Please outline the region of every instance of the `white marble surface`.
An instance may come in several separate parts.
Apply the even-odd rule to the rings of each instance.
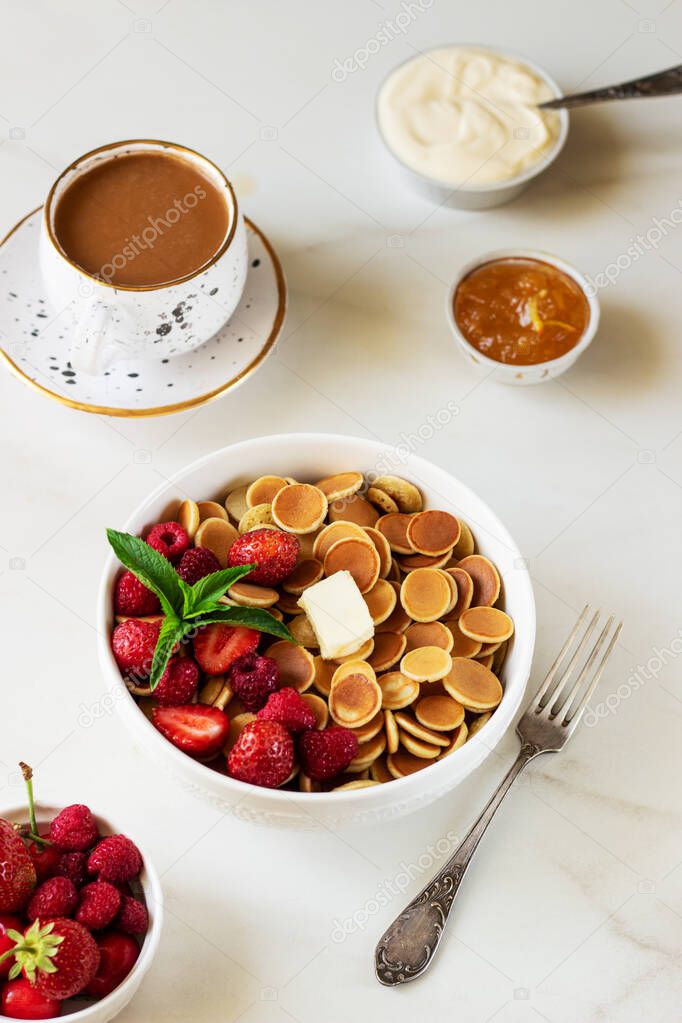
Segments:
[[[163,876],[168,902],[167,925],[155,968],[121,1021],[330,1022],[346,1019],[579,1022],[678,1021],[682,982],[681,771],[679,668],[682,492],[681,227],[672,227],[601,292],[604,324],[594,345],[567,377],[536,389],[505,389],[474,374],[453,349],[443,314],[444,290],[458,264],[487,249],[515,244],[548,248],[596,276],[680,204],[680,98],[576,112],[566,150],[553,171],[514,205],[482,215],[435,210],[404,190],[375,137],[372,102],[385,71],[418,49],[450,40],[476,40],[524,52],[542,63],[568,88],[609,83],[682,61],[682,4],[677,0],[485,0],[465,5],[436,0],[359,70],[336,82],[331,73],[402,9],[394,0],[351,0],[347,3],[85,0],[2,0],[3,59],[0,63],[0,224],[4,230],[42,199],[58,169],[90,147],[121,137],[152,136],[183,141],[219,161],[235,179],[247,213],[268,231],[282,255],[293,295],[284,340],[270,362],[238,392],[199,411],[154,421],[109,420],[74,413],[31,392],[4,372],[0,378],[3,454],[0,596],[5,630],[0,728],[0,806],[21,797],[14,765],[20,757],[33,762],[44,797],[90,802],[144,837]],[[211,448],[259,433],[319,428],[401,441],[452,400],[459,414],[417,448],[474,486],[502,516],[529,559],[539,607],[536,682],[585,598],[624,616],[622,643],[593,703],[612,708],[592,728],[583,728],[564,755],[535,764],[512,793],[487,837],[464,887],[446,946],[428,979],[394,993],[380,988],[371,974],[375,939],[424,877],[414,867],[445,833],[462,834],[515,754],[515,737],[451,798],[416,816],[380,829],[310,836],[252,830],[175,791],[160,772],[132,748],[114,715],[86,727],[83,712],[100,688],[93,620],[105,525],[122,524],[132,506],[169,473]],[[337,921],[354,920],[353,932],[338,942]]]

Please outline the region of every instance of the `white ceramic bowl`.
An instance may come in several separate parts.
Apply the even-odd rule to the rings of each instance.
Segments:
[[[99,591],[97,620],[100,662],[110,691],[105,698],[117,707],[129,735],[175,778],[178,784],[224,812],[231,812],[245,820],[297,828],[333,827],[347,823],[375,823],[402,815],[428,804],[458,784],[484,760],[506,732],[522,700],[530,670],[535,638],[535,608],[530,578],[514,541],[495,514],[475,493],[444,470],[412,454],[365,439],[326,434],[287,434],[257,438],[224,448],[198,460],[161,486],[135,510],[124,528],[137,535],[156,521],[169,519],[175,514],[179,501],[189,496],[196,499],[223,498],[230,489],[267,473],[293,476],[302,481],[312,481],[341,470],[356,469],[366,474],[388,472],[409,478],[422,490],[427,507],[445,508],[463,517],[471,525],[480,551],[494,560],[503,578],[506,609],[515,621],[515,634],[503,670],[504,698],[487,725],[458,751],[412,776],[367,789],[332,793],[301,793],[260,788],[234,780],[188,757],[163,738],[141,711],[127,691],[110,649],[113,586],[119,567],[113,555],[108,558]]]
[[[591,343],[597,332],[600,316],[600,306],[594,290],[581,272],[565,260],[544,251],[531,249],[504,249],[488,252],[465,264],[458,272],[446,298],[446,315],[453,334],[463,355],[494,379],[502,383],[518,385],[536,384],[558,377],[571,367]],[[460,330],[454,314],[454,296],[461,281],[476,268],[490,261],[515,258],[533,259],[548,263],[562,271],[576,281],[585,295],[590,309],[590,318],[582,337],[574,347],[558,358],[531,365],[505,364],[486,356],[470,344]]]
[[[568,134],[569,115],[566,109],[555,111],[559,119],[559,132],[555,142],[542,159],[511,179],[486,184],[455,187],[420,173],[403,161],[386,141],[382,132],[378,108],[379,97],[385,83],[398,68],[393,68],[382,82],[377,94],[375,117],[378,132],[388,152],[400,170],[403,178],[420,195],[437,205],[470,210],[482,210],[505,204],[520,195],[530,183],[552,164],[563,148]],[[524,56],[503,49],[468,43],[457,43],[436,47],[442,49],[450,45],[487,52],[524,64],[548,85],[553,98],[564,94],[554,79],[540,66]],[[402,64],[408,63],[417,58],[411,57]]]
[[[140,845],[136,836],[131,836],[140,850],[144,864],[140,879],[149,915],[149,927],[142,943],[139,956],[132,970],[117,988],[108,995],[95,1002],[75,997],[64,1002],[59,1019],[68,1019],[70,1023],[107,1023],[120,1013],[133,997],[150,967],[159,945],[163,918],[163,896],[159,878],[146,852]],[[37,802],[35,807],[38,825],[48,824],[64,807]],[[13,823],[26,822],[28,818],[26,804],[0,810],[0,816]],[[101,835],[128,833],[108,819],[95,814]],[[15,1018],[0,1016],[4,1022]]]

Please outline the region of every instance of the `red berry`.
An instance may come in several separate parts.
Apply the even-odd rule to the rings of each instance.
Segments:
[[[28,980],[34,983],[36,991],[51,998],[63,1000],[79,993],[88,985],[95,975],[99,964],[99,950],[93,936],[78,922],[63,918],[57,918],[46,923],[36,920],[25,933],[23,941],[15,946],[15,958]],[[53,972],[48,972],[42,967],[47,960]]]
[[[40,993],[29,980],[22,978],[8,982],[2,992],[2,1015],[22,1020],[37,1020],[52,1019],[60,1015],[61,1001]]]
[[[174,521],[164,522],[153,526],[146,538],[146,543],[173,563],[179,560],[188,549],[190,542],[188,534],[180,524]]]
[[[84,851],[91,847],[97,841],[99,834],[97,823],[92,813],[87,806],[80,804],[73,804],[62,810],[53,820],[50,825],[49,834],[50,840],[61,852]]]
[[[241,626],[235,627],[219,623],[206,626],[199,630],[193,641],[194,655],[201,669],[209,675],[221,674],[227,671],[231,664],[240,657],[255,650],[259,644],[260,632]]]
[[[62,855],[60,850],[51,845],[44,845],[31,841],[28,846],[28,851],[32,861],[36,870],[38,881],[42,881],[54,876],[57,872],[57,868]],[[48,837],[47,832],[43,837]]]
[[[127,674],[134,674],[140,678],[146,678],[150,673],[154,653],[160,630],[160,621],[152,622],[130,619],[115,626],[112,636],[112,647],[114,656],[120,670]]]
[[[46,920],[56,917],[66,917],[71,916],[78,902],[78,893],[74,885],[67,877],[55,876],[42,883],[34,892],[28,904],[26,915],[30,921],[40,918]]]
[[[88,857],[85,852],[69,852],[61,855],[59,862],[55,871],[56,875],[63,876],[69,878],[77,888],[82,887],[86,882],[88,878],[87,869],[87,861]]]
[[[231,664],[229,675],[229,681],[234,693],[242,702],[246,710],[254,713],[264,706],[270,694],[274,693],[281,685],[280,672],[277,663],[271,658],[251,653],[239,658]]]
[[[161,706],[175,706],[190,703],[196,691],[200,675],[196,662],[191,657],[174,657],[169,662],[152,694]]]
[[[228,757],[228,773],[238,780],[265,787],[275,788],[287,780],[293,768],[294,758],[294,750],[292,738],[282,724],[273,721],[255,720],[246,725],[240,734]]]
[[[110,931],[96,938],[100,953],[100,963],[96,974],[85,990],[87,994],[100,998],[112,992],[131,971],[139,955],[139,946],[133,938],[117,931]]]
[[[123,895],[121,899],[121,906],[114,923],[119,930],[127,934],[145,934],[148,928],[149,918],[147,908],[140,900],[128,895]]]
[[[306,702],[298,692],[292,688],[284,688],[270,695],[264,707],[258,711],[257,718],[264,720],[278,721],[290,732],[298,733],[315,727],[316,723],[315,715]]]
[[[256,568],[250,572],[246,578],[250,582],[267,585],[275,585],[283,581],[295,568],[300,552],[300,543],[296,536],[276,529],[256,529],[241,535],[235,540],[228,552],[228,566],[233,567],[256,563]]]
[[[121,904],[121,894],[115,886],[105,881],[96,881],[83,887],[80,893],[80,900],[75,915],[75,919],[90,930],[100,930],[108,926],[117,914]]]
[[[23,909],[36,884],[37,877],[35,868],[28,851],[22,840],[8,821],[0,818],[0,912],[12,913]]]
[[[152,712],[152,721],[156,728],[176,747],[191,756],[208,759],[218,753],[228,737],[229,719],[224,712],[215,707],[198,704],[190,704],[174,707],[155,707]]]
[[[14,930],[22,933],[24,925],[20,917],[10,914],[0,914],[0,956],[14,947],[15,941],[7,935],[7,930]],[[12,956],[0,962],[0,980],[7,977],[14,962]]]
[[[130,616],[154,615],[160,611],[160,603],[156,594],[141,583],[131,571],[125,571],[116,581],[114,596],[114,609],[116,614]]]
[[[216,556],[206,548],[190,548],[181,557],[177,570],[178,574],[188,585],[192,585],[204,577],[220,570],[220,564]]]
[[[131,880],[139,874],[143,865],[142,857],[136,845],[128,838],[121,834],[105,837],[91,853],[88,859],[88,869],[91,874],[96,874],[99,881],[106,881],[114,884]]]
[[[313,730],[305,732],[300,738],[298,747],[302,769],[307,776],[316,780],[325,780],[333,777],[346,769],[358,752],[358,740],[355,734],[348,729],[336,725],[321,731]]]

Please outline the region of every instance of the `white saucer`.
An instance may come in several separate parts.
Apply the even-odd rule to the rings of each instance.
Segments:
[[[260,365],[272,349],[283,326],[287,300],[286,283],[278,257],[264,234],[246,217],[249,259],[247,282],[240,304],[229,322],[212,339],[190,353],[163,360],[131,360],[116,362],[103,376],[95,377],[75,372],[68,361],[68,342],[62,319],[54,313],[44,293],[38,266],[38,244],[42,206],[19,221],[0,243],[0,357],[20,380],[47,396],[78,410],[120,417],[156,416],[186,410],[213,400],[241,382]]]

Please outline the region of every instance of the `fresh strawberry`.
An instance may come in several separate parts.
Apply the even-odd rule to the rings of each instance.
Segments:
[[[292,738],[282,724],[273,721],[255,720],[245,726],[228,756],[228,773],[236,779],[260,786],[274,788],[285,782],[293,770],[294,750]]]
[[[118,912],[121,905],[121,894],[114,885],[106,881],[98,881],[85,886],[80,893],[80,899],[75,915],[75,919],[90,930],[100,930],[111,924]]]
[[[304,732],[299,741],[298,750],[302,769],[307,776],[316,780],[323,780],[331,778],[345,770],[358,752],[358,740],[355,734],[348,729],[338,726],[332,726],[321,731],[313,730]]]
[[[26,913],[29,920],[33,921],[39,918],[45,920],[57,917],[66,917],[71,916],[78,902],[78,893],[72,881],[65,877],[56,876],[47,880],[37,887],[29,901]]]
[[[249,582],[272,586],[282,582],[295,568],[300,552],[300,542],[295,535],[275,529],[254,529],[238,537],[231,546],[228,553],[228,566],[233,567],[251,564],[258,566],[246,576]]]
[[[188,585],[192,585],[208,575],[220,570],[220,564],[216,556],[206,548],[197,548],[188,549],[182,556],[177,568],[177,573]]]
[[[88,869],[91,874],[97,875],[99,881],[105,881],[114,884],[131,880],[139,875],[143,865],[142,857],[137,847],[128,837],[120,834],[105,837],[91,853],[88,860]]]
[[[283,725],[289,732],[298,733],[315,727],[316,723],[315,715],[301,695],[294,688],[284,688],[270,695],[264,707],[258,711],[257,718],[264,720],[277,721]]]
[[[112,650],[119,668],[123,672],[129,674],[133,673],[140,678],[145,678],[150,674],[153,657],[161,626],[159,621],[152,622],[130,619],[115,626],[112,636]]]
[[[127,934],[145,934],[148,928],[149,918],[146,906],[140,900],[128,895],[122,895],[120,909],[114,923],[115,927]]]
[[[84,852],[70,852],[62,854],[56,869],[56,875],[69,878],[77,888],[81,888],[86,882],[88,878],[87,869],[87,863],[88,855]]]
[[[146,543],[173,563],[178,562],[189,546],[190,542],[188,534],[180,524],[174,521],[164,522],[153,526],[146,538]]]
[[[141,583],[131,571],[125,571],[116,581],[114,596],[114,608],[116,614],[130,616],[141,616],[157,614],[160,610],[160,602],[156,594]]]
[[[193,641],[194,655],[200,667],[206,674],[215,675],[224,673],[236,659],[257,649],[260,637],[260,632],[241,626],[234,626],[218,623],[205,626],[199,630]]]
[[[26,846],[9,821],[0,818],[0,912],[13,912],[23,909],[36,884],[37,879],[36,870]]]
[[[23,927],[22,919],[16,915],[8,914],[0,914],[0,956],[15,946],[15,941],[7,935],[7,931],[11,929],[15,931],[21,931]],[[0,963],[0,980],[7,977],[14,960],[10,957]]]
[[[100,963],[96,974],[85,990],[87,994],[100,998],[112,992],[131,971],[139,955],[140,950],[136,941],[127,934],[112,930],[96,938],[100,953]]]
[[[190,657],[174,657],[169,662],[154,690],[153,694],[159,705],[166,706],[174,706],[191,703],[198,685],[200,674],[196,662]]]
[[[229,720],[226,714],[217,708],[200,704],[190,704],[174,707],[155,707],[152,712],[152,721],[156,728],[175,746],[190,756],[208,759],[216,754],[224,744],[227,738],[229,726]]]
[[[50,998],[63,1000],[79,993],[89,984],[95,975],[99,964],[99,950],[93,936],[78,922],[63,918],[56,918],[43,925],[40,920],[36,920],[23,935],[16,934],[19,939],[12,953],[16,961],[10,972],[11,979],[23,971],[28,981],[34,984],[37,992]]]
[[[60,1015],[61,1003],[59,999],[49,997],[39,992],[29,980],[21,978],[9,982],[2,991],[1,1006],[3,1016],[21,1020],[39,1020],[52,1019]]]
[[[73,804],[63,809],[53,820],[50,825],[49,834],[50,841],[62,852],[84,851],[93,846],[99,836],[98,826],[92,813],[88,807],[82,804]]]
[[[55,875],[62,855],[61,851],[54,846],[31,841],[28,845],[28,851],[36,870],[37,878],[39,882],[46,880]],[[48,833],[43,833],[40,837],[49,838]]]
[[[264,706],[270,694],[274,693],[281,685],[280,671],[276,661],[271,658],[251,653],[239,658],[231,664],[229,675],[229,681],[234,693],[242,702],[246,710],[254,713]]]

